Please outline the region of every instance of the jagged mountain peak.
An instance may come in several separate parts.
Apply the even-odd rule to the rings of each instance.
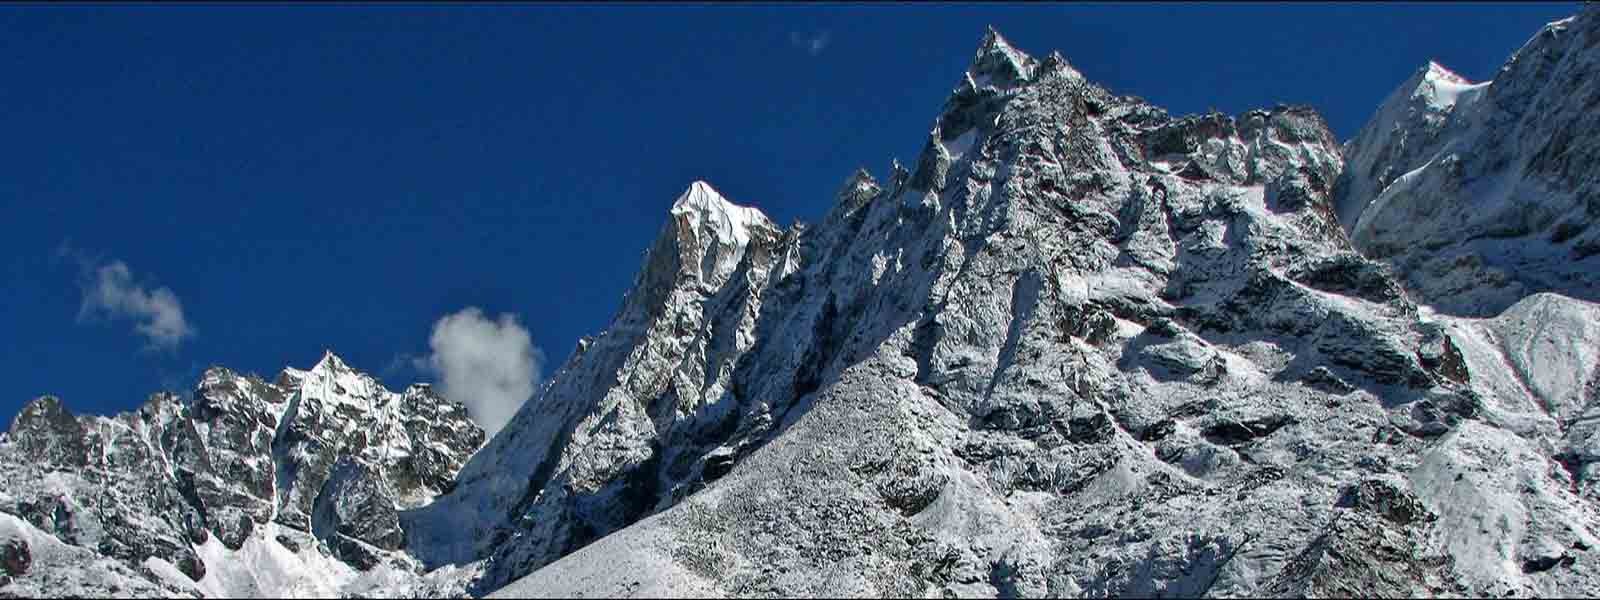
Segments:
[[[47,574],[60,573],[60,544],[133,561],[179,593],[332,595],[925,596],[973,597],[1574,595],[1594,590],[1600,433],[1588,420],[1600,399],[1600,308],[1551,293],[1528,297],[1493,319],[1464,319],[1433,311],[1401,288],[1404,272],[1358,254],[1327,213],[1342,167],[1448,178],[1455,163],[1482,174],[1468,148],[1502,165],[1583,179],[1568,189],[1528,191],[1595,199],[1590,138],[1596,120],[1571,106],[1597,97],[1585,61],[1570,60],[1577,36],[1539,37],[1510,76],[1483,90],[1435,63],[1424,64],[1385,104],[1393,114],[1344,154],[1319,115],[1304,106],[1174,117],[1138,98],[1115,96],[1074,74],[1056,52],[1037,63],[990,29],[960,87],[940,112],[914,178],[896,161],[885,187],[863,169],[849,174],[821,225],[783,230],[699,180],[679,194],[615,320],[580,347],[486,447],[458,405],[384,391],[329,351],[309,371],[285,370],[286,386],[233,378],[198,391],[196,409],[171,404],[113,423],[48,415],[17,442],[0,439],[0,536],[27,532]],[[1428,127],[1453,128],[1464,107],[1499,104],[1522,112],[1482,115],[1487,127],[1530,127],[1521,137],[1490,130],[1432,140]],[[1551,228],[1571,252],[1600,252],[1577,204]],[[116,494],[152,496],[153,515],[125,511]],[[35,593],[53,581],[33,575],[20,588]],[[36,468],[33,448],[48,448],[49,470]],[[1540,122],[1541,110],[1563,113],[1559,128]],[[313,563],[312,576],[271,569]]]
[[[58,396],[46,394],[37,397],[26,403],[14,418],[9,429],[9,434],[15,439],[24,429],[46,426],[53,426],[58,423],[71,421],[74,417],[63,401]]]
[[[1430,59],[1427,63],[1418,69],[1418,73],[1423,75],[1429,79],[1441,79],[1457,83],[1467,84],[1471,82],[1438,62]]]
[[[673,210],[697,208],[706,208],[724,205],[733,205],[707,182],[703,180],[694,180],[685,190],[673,204]]]
[[[307,370],[288,366],[280,373],[277,384],[288,389],[301,389],[313,395],[326,396],[343,401],[374,402],[382,403],[390,394],[374,376],[351,366],[331,349],[325,349],[321,357]]]
[[[36,397],[25,404],[19,412],[16,418],[21,418],[25,416],[31,417],[36,415],[51,414],[56,412],[65,410],[65,405],[58,396],[51,394],[45,394]]]
[[[721,242],[741,246],[749,242],[752,227],[773,227],[771,221],[758,209],[733,203],[704,180],[696,180],[679,196],[672,206],[670,213],[696,232],[702,232]]]
[[[1490,317],[1532,293],[1549,290],[1585,300],[1600,299],[1600,281],[1590,275],[1600,268],[1600,228],[1593,225],[1600,211],[1600,179],[1592,167],[1600,157],[1600,145],[1593,140],[1600,121],[1596,107],[1600,85],[1600,13],[1586,11],[1544,26],[1508,59],[1490,82],[1471,83],[1439,66],[1428,64],[1388,97],[1374,116],[1345,147],[1346,168],[1340,179],[1336,204],[1343,225],[1361,252],[1396,266],[1419,301],[1451,314]]]
[[[1414,74],[1394,92],[1395,97],[1404,96],[1411,99],[1420,98],[1431,108],[1442,112],[1454,107],[1461,94],[1481,87],[1440,64],[1431,60],[1419,68]]]
[[[837,195],[842,198],[846,196],[864,194],[872,194],[882,189],[877,179],[864,167],[858,167],[845,182]],[[891,168],[899,167],[897,161]]]
[[[308,372],[313,373],[341,373],[353,371],[346,361],[339,356],[331,349],[324,349],[323,354]]]
[[[380,581],[413,576],[416,562],[400,551],[398,512],[426,504],[454,485],[454,475],[484,440],[462,405],[426,394],[398,395],[387,391],[329,351],[308,371],[290,368],[276,385],[217,365],[204,371],[190,397],[155,394],[137,411],[111,416],[75,416],[53,395],[30,403],[0,442],[0,513],[0,538],[13,539],[22,530],[42,573],[73,573],[67,582],[24,577],[11,565],[0,577],[0,594],[114,596],[335,596],[363,592]],[[355,464],[365,472],[366,482],[354,486],[335,477],[338,464]],[[340,514],[336,528],[313,528],[312,515]],[[95,559],[97,553],[140,569],[129,573],[121,563]],[[8,588],[13,577],[27,581]]]
[[[1385,98],[1372,118],[1345,147],[1345,158],[1351,168],[1347,169],[1335,200],[1336,212],[1347,234],[1355,235],[1366,207],[1402,176],[1440,151],[1448,140],[1440,135],[1450,121],[1459,119],[1469,105],[1481,98],[1491,82],[1473,83],[1432,60],[1417,69]]]
[[[980,89],[994,85],[1003,88],[1012,86],[1031,78],[1037,63],[1033,58],[1011,45],[993,26],[989,26],[979,45],[966,72],[967,79],[976,88]]]

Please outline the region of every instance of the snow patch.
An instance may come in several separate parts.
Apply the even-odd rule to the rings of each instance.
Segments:
[[[978,133],[977,129],[973,128],[958,136],[954,140],[942,141],[940,143],[947,155],[951,157],[952,162],[958,160],[970,151],[977,137]]]

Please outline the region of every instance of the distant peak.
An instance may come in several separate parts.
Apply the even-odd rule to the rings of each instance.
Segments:
[[[749,229],[755,226],[773,227],[769,219],[759,209],[739,205],[730,201],[704,180],[696,180],[680,195],[669,212],[681,222],[697,231],[708,230],[710,234],[728,243],[742,246],[750,240]]]
[[[1442,80],[1454,83],[1469,84],[1472,82],[1434,61],[1430,60],[1427,64],[1420,68],[1418,72],[1423,81],[1427,81]]]
[[[896,158],[891,161],[890,171],[891,184],[895,190],[902,188],[909,179],[911,175],[910,171]]]
[[[989,26],[966,73],[974,80],[974,86],[981,88],[992,83],[1007,85],[1031,78],[1035,62],[1031,57],[1012,46],[993,26]]]
[[[881,191],[881,187],[875,179],[866,168],[862,167],[856,170],[845,182],[838,194],[839,199],[847,203],[856,203],[869,199]]]
[[[33,399],[23,406],[22,413],[41,414],[65,413],[70,414],[65,405],[58,396],[47,394]]]
[[[865,167],[858,167],[852,174],[847,181],[847,186],[877,185],[877,181]]]
[[[330,349],[325,349],[322,357],[311,370],[314,372],[343,371],[349,369],[348,365]]]
[[[996,28],[992,24],[986,26],[986,32],[981,41],[980,52],[987,50],[1004,48],[1007,49],[1011,48],[1010,44],[1006,41]]]
[[[722,205],[732,205],[729,201],[718,192],[708,183],[702,180],[695,180],[689,186],[678,198],[673,205],[673,212],[678,212],[682,209],[718,207]]]
[[[703,180],[696,180],[691,183],[688,191],[698,191],[703,193],[718,194],[709,183]]]
[[[59,397],[52,395],[43,395],[32,400],[25,405],[14,418],[8,433],[12,436],[17,436],[27,429],[48,426],[70,426],[75,422],[73,414],[69,411]]]
[[[1385,102],[1383,106],[1401,107],[1406,106],[1426,106],[1431,111],[1450,111],[1465,92],[1479,88],[1487,84],[1475,84],[1440,64],[1430,60],[1415,71]],[[1385,109],[1380,108],[1380,114]]]

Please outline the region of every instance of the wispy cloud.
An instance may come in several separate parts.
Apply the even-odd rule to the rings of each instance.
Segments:
[[[82,323],[100,319],[133,321],[135,332],[146,339],[149,349],[175,349],[183,341],[194,336],[196,332],[186,317],[179,297],[167,287],[148,287],[137,282],[129,266],[121,260],[105,260],[87,254],[64,242],[57,250],[58,256],[75,260],[79,267],[79,282],[84,294],[76,321]]]
[[[824,30],[813,33],[805,33],[797,31],[790,32],[790,41],[792,45],[803,50],[812,56],[817,56],[831,43],[830,33]]]
[[[188,398],[193,396],[195,386],[204,370],[204,364],[190,360],[187,369],[176,371],[163,368],[158,370],[158,379],[160,387],[164,391],[172,392],[182,397]]]
[[[387,365],[379,372],[379,379],[387,380],[392,377],[414,369],[419,369],[418,365],[421,364],[419,357],[409,353],[399,353],[394,355]]]
[[[435,373],[442,378],[441,391],[446,398],[464,404],[472,417],[491,437],[502,428],[533,393],[539,381],[544,359],[543,353],[532,345],[531,336],[512,314],[502,314],[495,320],[488,319],[478,307],[468,307],[458,312],[444,316],[435,323],[430,340],[432,355],[414,360],[419,371]]]

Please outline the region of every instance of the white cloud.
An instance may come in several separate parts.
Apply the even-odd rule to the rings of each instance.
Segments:
[[[807,34],[796,31],[790,33],[790,38],[791,44],[805,51],[810,55],[815,56],[819,54],[828,46],[831,41],[830,33],[825,30],[810,34]]]
[[[409,353],[400,353],[393,356],[391,360],[379,373],[379,378],[385,380],[393,376],[400,374],[403,370],[410,369],[417,369],[421,370],[423,364],[418,357]]]
[[[97,265],[95,261],[80,257],[80,263],[83,273],[82,285],[84,294],[78,317],[80,323],[95,317],[133,320],[136,332],[146,338],[152,349],[174,349],[182,340],[195,336],[195,330],[184,315],[182,304],[178,296],[166,287],[149,289],[136,283],[127,264],[119,260]]]
[[[431,355],[417,361],[417,369],[434,373],[442,378],[441,391],[446,398],[464,404],[472,417],[491,437],[502,428],[533,393],[537,385],[544,360],[543,353],[533,346],[528,330],[521,326],[513,314],[501,314],[496,321],[488,319],[478,307],[468,307],[456,313],[444,316],[435,323],[430,339]]]

